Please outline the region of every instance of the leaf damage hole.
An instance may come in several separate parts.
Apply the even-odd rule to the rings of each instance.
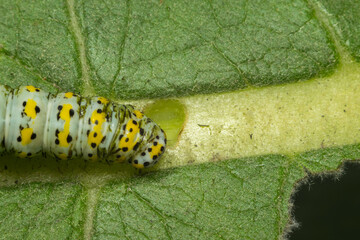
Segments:
[[[292,215],[296,222],[288,235],[288,239],[294,240],[303,239],[357,239],[359,233],[360,211],[360,161],[354,161],[350,162],[348,161],[344,163],[339,172],[335,173],[319,175],[311,175],[301,183],[299,185],[297,191],[292,195],[293,203],[293,208]]]

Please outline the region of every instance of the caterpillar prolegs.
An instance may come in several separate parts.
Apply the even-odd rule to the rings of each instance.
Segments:
[[[114,103],[102,97],[94,97],[90,98],[82,97],[70,92],[53,95],[33,86],[23,86],[16,89],[12,89],[6,86],[0,85],[0,152],[11,152],[22,158],[29,158],[41,154],[53,156],[59,159],[69,159],[73,157],[80,157],[88,161],[129,162],[136,168],[152,167],[164,152],[166,144],[166,136],[163,130],[149,118],[139,111],[134,109],[131,105],[123,105]]]

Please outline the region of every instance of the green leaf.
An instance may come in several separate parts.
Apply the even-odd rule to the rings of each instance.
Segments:
[[[305,168],[310,171],[319,171],[336,169],[343,159],[355,159],[360,157],[359,144],[342,148],[330,148],[308,152],[291,157],[276,155],[237,159],[214,163],[183,167],[153,173],[146,176],[125,181],[109,183],[101,191],[94,223],[96,227],[94,234],[94,239],[122,239],[126,238],[169,239],[276,239],[280,237],[289,219],[288,212],[289,199],[292,192],[294,182],[306,176]]]
[[[78,239],[83,237],[84,212],[85,208],[84,201],[85,196],[81,187],[75,184],[66,183],[56,184],[45,184],[33,183],[19,186],[7,187],[0,189],[0,208],[1,226],[0,224],[1,239],[46,239],[50,238],[55,239]]]
[[[284,175],[285,170],[289,165],[283,156],[267,156],[257,158],[233,160],[224,162],[179,168],[160,172],[126,182],[111,183],[102,189],[94,224],[98,226],[94,233],[94,239],[121,239],[125,238],[170,239],[182,239],[186,238],[197,239],[237,239],[274,238],[279,234],[278,218],[286,217],[286,215],[278,216],[279,210],[278,201],[274,202],[274,195],[278,198],[288,198],[290,193],[279,192],[288,176]]]
[[[283,1],[267,2],[233,2],[155,1],[107,1],[101,4],[96,1],[76,1],[70,0],[66,2],[46,1],[37,3],[25,2],[16,5],[11,1],[4,2],[1,7],[1,43],[7,56],[20,62],[41,78],[45,78],[63,89],[81,91],[91,94],[95,93],[116,98],[133,98],[175,96],[231,90],[240,88],[293,82],[331,71],[336,63],[334,47],[324,29],[314,15],[312,10],[302,1],[291,2]]]
[[[345,1],[345,2],[333,0],[319,0],[319,8],[323,8],[323,12],[325,10],[329,19],[340,39],[344,45],[349,51],[351,55],[359,61],[360,59],[360,31],[359,27],[360,21],[360,11],[358,11],[360,7],[360,1]]]
[[[282,239],[294,222],[291,215],[291,195],[297,183],[309,173],[335,172],[344,160],[360,159],[359,128],[360,97],[358,93],[360,74],[359,57],[360,38],[358,33],[359,17],[357,1],[339,4],[335,1],[219,1],[164,1],[84,1],[78,0],[29,2],[4,0],[0,7],[0,83],[14,87],[27,84],[35,85],[54,93],[61,91],[72,91],[87,96],[101,95],[117,101],[124,99],[143,110],[164,128],[169,138],[169,147],[162,161],[152,171],[139,174],[127,165],[109,165],[98,163],[84,163],[81,159],[58,163],[54,159],[44,158],[21,160],[8,156],[0,158],[1,238],[58,239],[147,239],[182,239],[187,237],[203,239]]]

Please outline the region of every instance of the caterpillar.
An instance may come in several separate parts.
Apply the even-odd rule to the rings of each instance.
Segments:
[[[114,103],[102,97],[82,97],[72,92],[53,94],[47,92],[33,86],[24,86],[14,89],[0,84],[0,153],[10,152],[21,158],[30,158],[41,154],[63,160],[80,157],[87,161],[100,161],[104,160],[110,163],[115,162],[128,162],[138,169],[150,167],[157,163],[160,157],[164,153],[166,145],[166,136],[164,131],[154,122],[132,106]]]

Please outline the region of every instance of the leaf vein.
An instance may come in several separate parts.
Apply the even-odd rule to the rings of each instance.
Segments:
[[[83,83],[83,95],[93,95],[94,91],[91,81],[90,76],[90,69],[87,57],[86,48],[86,43],[85,45],[86,40],[81,30],[80,24],[76,15],[75,10],[75,6],[74,0],[66,0],[66,4],[70,23],[69,29],[73,36],[74,40],[74,44],[77,51],[78,57],[79,62],[80,60],[80,73],[81,79]]]

